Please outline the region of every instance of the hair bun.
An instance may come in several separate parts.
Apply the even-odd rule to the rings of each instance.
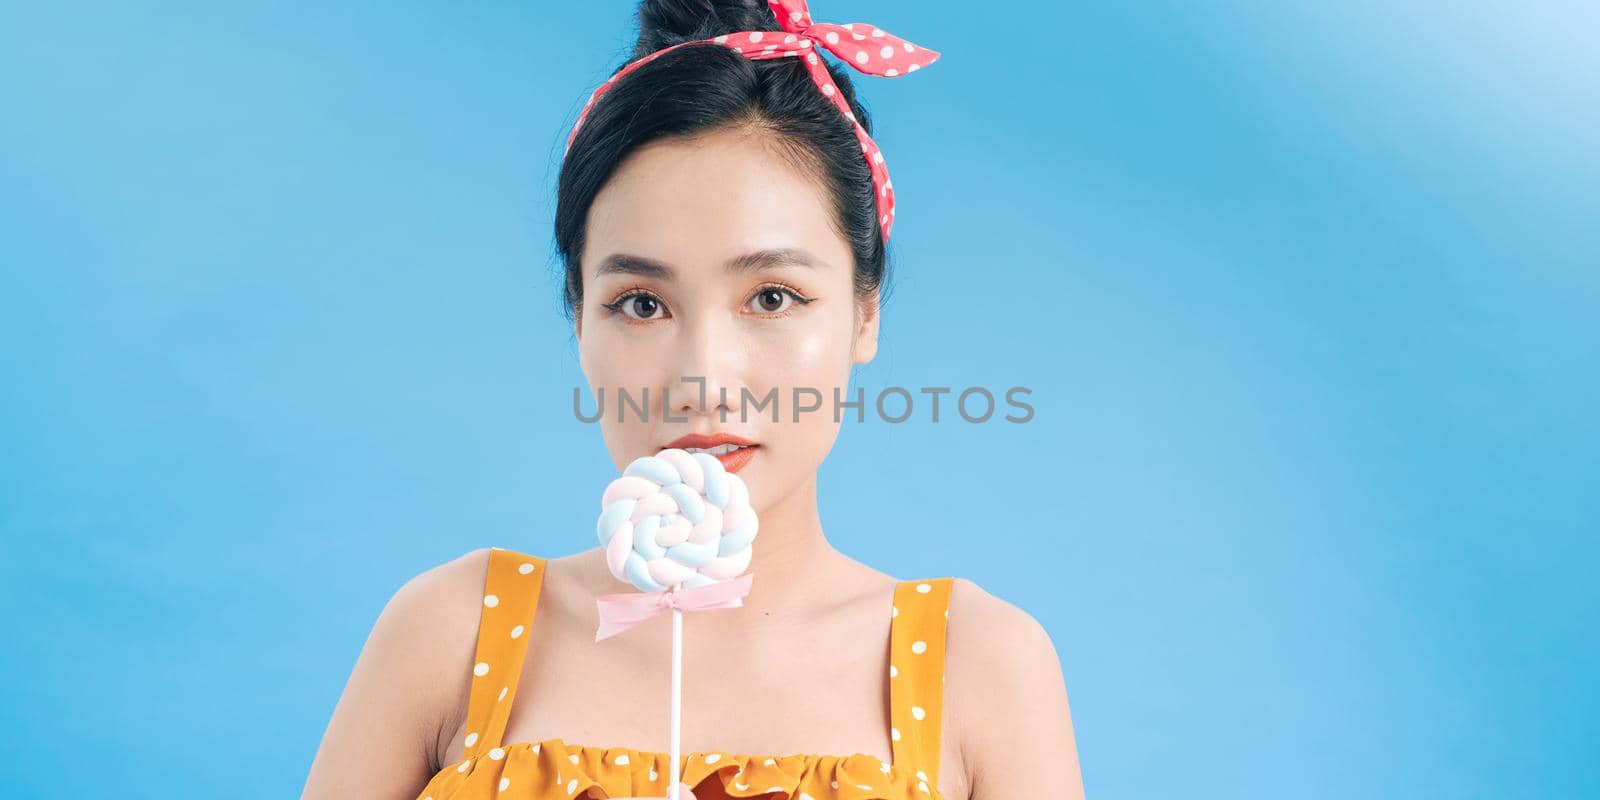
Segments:
[[[638,8],[639,37],[633,58],[638,58],[661,49],[684,42],[707,39],[724,34],[741,31],[775,31],[782,30],[766,0],[642,0]]]

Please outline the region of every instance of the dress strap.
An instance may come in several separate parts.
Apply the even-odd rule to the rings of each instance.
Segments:
[[[500,746],[520,677],[530,635],[529,631],[536,609],[546,569],[545,559],[506,549],[491,548],[486,573],[468,705],[464,757],[469,759]]]
[[[940,751],[948,606],[953,577],[901,581],[896,586],[892,611],[889,672],[892,764],[913,769],[930,790],[937,786]]]

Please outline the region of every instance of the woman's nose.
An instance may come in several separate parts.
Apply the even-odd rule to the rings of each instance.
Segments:
[[[745,345],[738,340],[738,330],[733,321],[720,319],[717,315],[706,315],[680,326],[674,357],[676,375],[669,375],[669,379],[676,381],[671,387],[674,415],[702,414],[714,416],[717,421],[738,418],[742,396]]]

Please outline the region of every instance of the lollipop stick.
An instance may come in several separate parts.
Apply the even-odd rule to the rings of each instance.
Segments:
[[[674,800],[680,796],[678,787],[679,781],[680,716],[681,686],[682,611],[674,606],[672,614],[671,718],[669,785],[668,797]]]

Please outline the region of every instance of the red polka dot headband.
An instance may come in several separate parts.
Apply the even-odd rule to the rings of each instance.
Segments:
[[[783,31],[744,31],[676,44],[656,51],[627,64],[592,93],[567,140],[567,151],[597,98],[628,73],[670,51],[689,45],[716,43],[752,60],[802,56],[810,77],[824,95],[830,99],[852,123],[867,162],[876,191],[882,237],[887,242],[894,219],[894,193],[882,153],[857,120],[815,50],[817,46],[828,50],[858,71],[875,76],[896,77],[908,74],[937,60],[939,52],[923,48],[865,23],[813,23],[805,0],[767,0]]]

